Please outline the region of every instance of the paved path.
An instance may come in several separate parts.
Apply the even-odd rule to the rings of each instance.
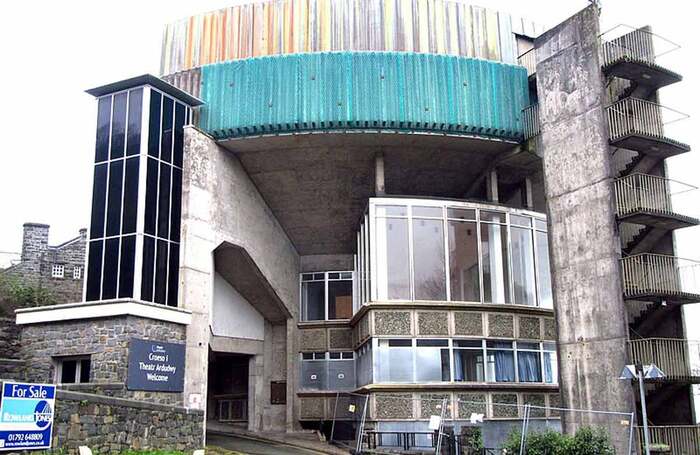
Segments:
[[[317,455],[322,454],[321,452],[293,447],[277,443],[246,438],[230,435],[207,434],[206,441],[206,445],[216,446],[235,451],[248,455]]]

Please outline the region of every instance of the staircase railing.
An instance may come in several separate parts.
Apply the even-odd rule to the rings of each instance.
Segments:
[[[694,295],[700,295],[700,262],[667,255],[645,253],[626,257],[621,259],[623,290],[624,296],[628,298],[644,295],[653,295],[675,297]]]
[[[678,200],[699,188],[659,176],[635,173],[615,180],[616,207],[618,216],[622,216],[641,211],[661,214],[669,216],[677,214],[678,208],[673,206],[680,205],[684,201]]]
[[[525,140],[527,140],[539,135],[541,131],[540,128],[539,104],[533,104],[523,109],[523,117],[522,115],[523,123],[524,136]]]
[[[696,455],[700,455],[700,426],[696,425],[680,425],[676,426],[650,426],[649,429],[651,442],[657,444],[664,444],[669,445],[673,454]],[[643,427],[637,427],[637,441],[643,441]]]
[[[526,68],[528,77],[532,75],[536,72],[536,53],[534,47],[519,56],[518,59],[518,64]]]
[[[664,137],[664,124],[660,105],[650,101],[634,98],[625,98],[610,105],[606,109],[610,130],[610,138],[614,140],[630,135],[639,134],[660,139]]]
[[[656,364],[665,374],[667,380],[675,380],[686,381],[700,379],[700,341],[665,338],[646,338],[644,339],[629,340],[627,344],[630,363],[637,364]]]
[[[619,25],[601,34],[600,56],[601,64],[603,67],[621,60],[631,60],[644,62],[650,64],[654,64],[659,57],[680,48],[681,47],[677,44],[652,32],[648,27],[635,29],[632,27],[624,25]]]

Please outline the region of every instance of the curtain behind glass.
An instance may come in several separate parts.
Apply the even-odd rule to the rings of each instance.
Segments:
[[[491,382],[515,382],[515,375],[514,356],[512,351],[502,350],[488,350],[489,362],[489,376],[488,380]]]
[[[542,382],[539,352],[522,351],[518,351],[518,373],[520,382]]]
[[[510,296],[508,268],[508,243],[507,228],[505,225],[481,223],[481,255],[483,275],[484,301],[490,303],[510,303]]]

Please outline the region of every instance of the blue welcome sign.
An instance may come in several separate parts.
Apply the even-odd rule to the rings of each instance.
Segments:
[[[55,385],[8,382],[3,382],[0,406],[0,450],[43,449],[50,448],[51,444],[55,403]]]

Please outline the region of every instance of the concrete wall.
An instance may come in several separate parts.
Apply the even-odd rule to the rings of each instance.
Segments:
[[[264,340],[264,318],[244,297],[219,274],[215,272],[214,279],[214,291],[211,326],[213,335],[258,340]]]
[[[274,324],[283,327],[275,330],[286,332],[284,359],[275,358],[287,371],[287,396],[286,419],[277,422],[290,430],[293,423],[293,394],[296,388],[295,371],[297,363],[293,326],[297,319],[299,291],[298,279],[299,257],[293,245],[235,156],[217,145],[211,138],[191,126],[185,130],[185,159],[183,177],[182,232],[180,278],[181,287],[180,306],[192,311],[192,322],[187,331],[187,356],[188,368],[185,381],[185,402],[191,407],[203,407],[206,402],[207,384],[207,369],[214,288],[214,250],[221,245],[238,248],[243,251],[262,280],[260,287],[265,287],[270,295],[281,303],[284,316]],[[265,393],[274,374],[272,348],[265,346],[262,360],[256,357],[250,369],[251,373],[265,375],[262,379],[253,381],[258,387],[253,395],[257,397],[255,407],[265,413],[263,402],[269,404],[269,393]],[[252,425],[259,426],[265,419],[251,419]],[[258,410],[249,415],[259,415]]]
[[[605,93],[598,55],[599,11],[592,5],[537,38],[535,44],[537,55],[537,84],[540,100],[545,184],[550,240],[550,253],[559,343],[560,384],[564,407],[631,412],[634,408],[630,383],[616,380],[626,362],[625,343],[627,336],[626,310],[621,295],[620,264],[620,241],[615,222],[613,183],[608,142],[609,133],[604,113]],[[627,452],[627,439],[610,424],[610,431],[619,452]],[[564,419],[563,425],[566,432],[573,432],[579,423]],[[580,424],[596,423],[596,418],[589,414],[581,416]],[[598,423],[608,425],[610,420],[602,419]]]

